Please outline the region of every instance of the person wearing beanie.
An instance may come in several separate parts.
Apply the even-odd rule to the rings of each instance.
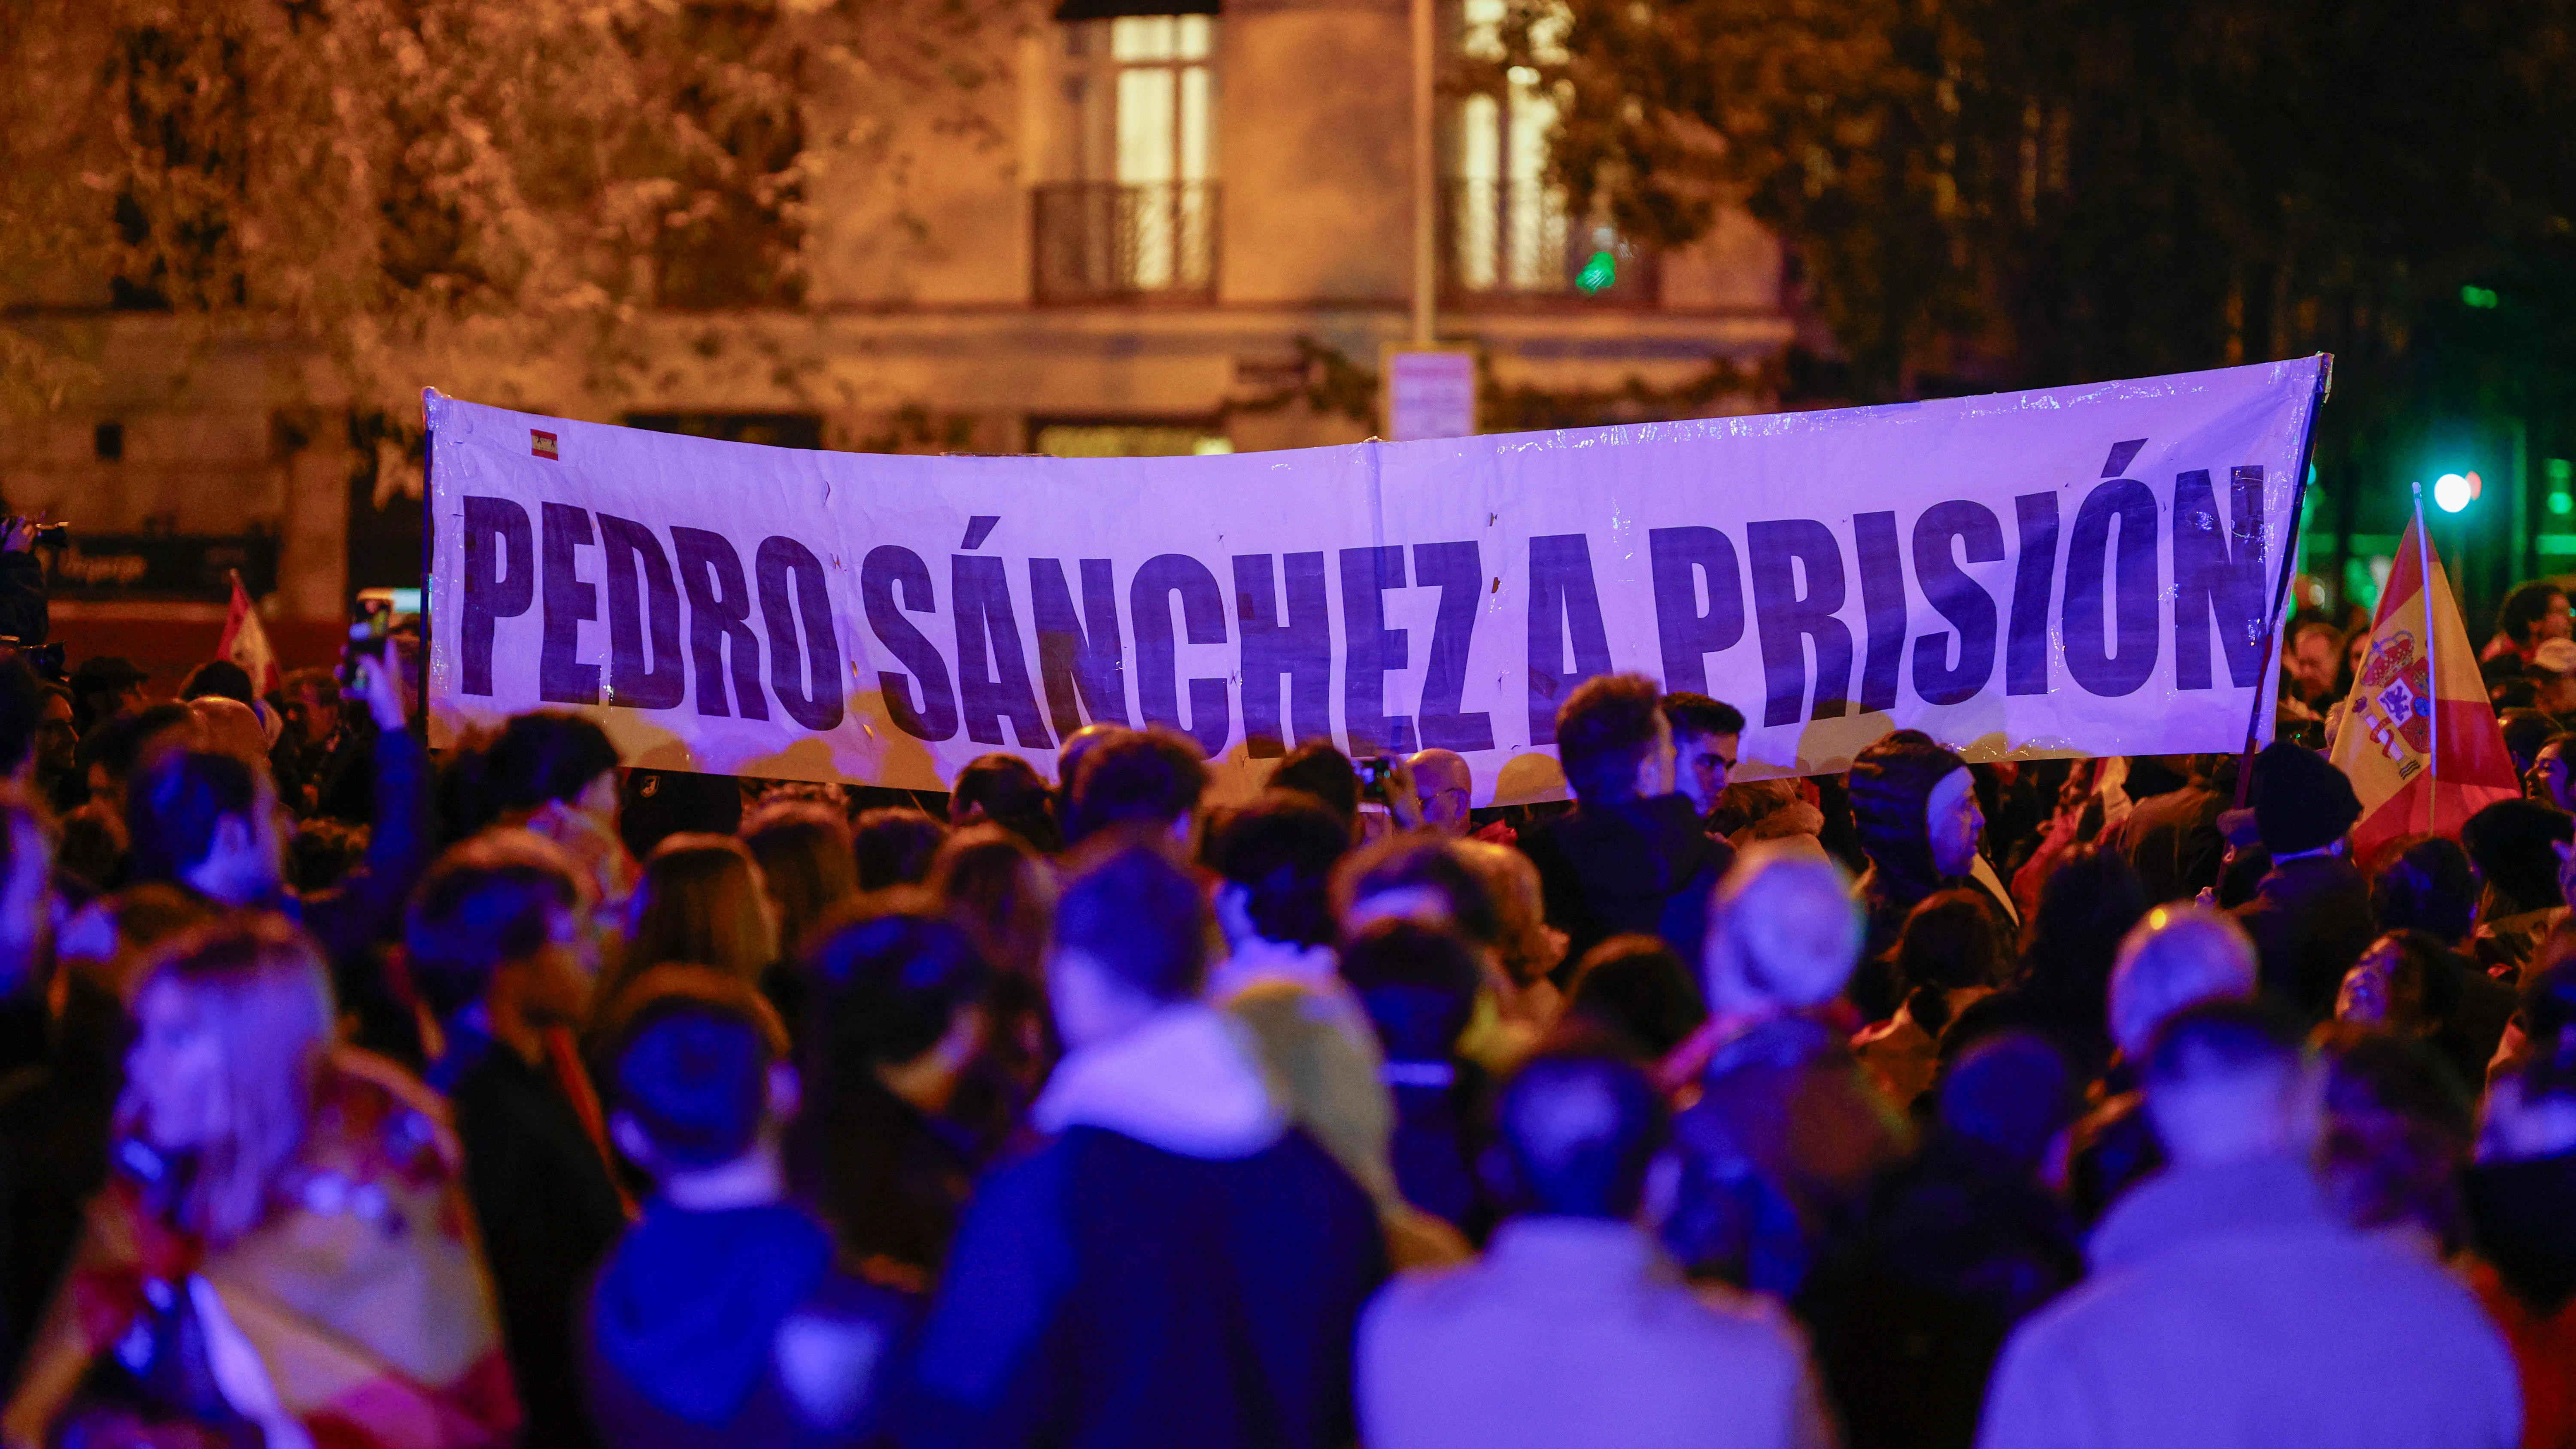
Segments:
[[[1869,865],[1857,888],[1869,920],[1862,959],[1875,962],[1892,949],[1913,906],[1946,885],[1970,883],[1992,897],[2000,920],[2014,920],[2004,901],[2008,897],[1987,871],[1978,872],[1984,820],[1965,760],[1917,730],[1900,730],[1874,743],[1856,757],[1848,778],[1852,818]]]
[[[2560,853],[2576,836],[2576,822],[2567,813],[2536,800],[2501,800],[2478,811],[2463,824],[2460,841],[2485,884],[2477,906],[2477,924],[2470,948],[2480,968],[2522,968],[2566,910],[2560,879]]]
[[[2322,756],[2295,745],[2277,741],[2256,757],[2251,789],[2255,826],[2271,864],[2249,900],[2229,911],[2257,945],[2261,991],[2294,1007],[2311,1023],[2329,1018],[2342,977],[2375,937],[2367,880],[2346,858],[2345,836],[2362,815],[2360,803],[2345,773]]]

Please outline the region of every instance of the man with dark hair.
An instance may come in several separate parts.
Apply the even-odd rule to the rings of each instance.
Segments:
[[[196,666],[182,683],[178,696],[180,702],[192,702],[200,698],[212,696],[232,699],[246,705],[254,705],[258,698],[249,674],[239,665],[229,660],[214,660]]]
[[[1679,691],[1663,696],[1662,709],[1671,729],[1676,756],[1676,787],[1705,821],[1713,812],[1737,761],[1745,717],[1733,706],[1696,692]]]
[[[1049,810],[1050,788],[1034,766],[1018,756],[996,751],[976,758],[960,770],[951,788],[949,824],[958,829],[987,819],[1018,836],[1033,849],[1049,855],[1061,847],[1061,835]]]
[[[627,1221],[624,1204],[592,1125],[599,1110],[570,1033],[585,1019],[596,952],[585,923],[585,889],[578,870],[553,844],[523,830],[495,830],[461,843],[442,856],[420,883],[405,924],[406,966],[422,1005],[435,1018],[439,1043],[425,1078],[449,1097],[465,1154],[466,1182],[496,1289],[506,1352],[527,1419],[527,1444],[583,1446],[594,1442],[580,1412],[570,1332],[584,1283]]]
[[[2342,770],[2320,755],[2287,742],[2276,742],[2256,756],[2251,792],[2258,833],[2271,861],[2252,898],[2231,912],[2255,942],[2262,963],[2262,990],[2319,1022],[2329,1017],[2343,976],[2373,938],[2367,882],[2347,859],[2345,837],[2362,813],[2356,793]]]
[[[2571,614],[2566,590],[2552,580],[2533,580],[2516,585],[2507,595],[2498,611],[2497,632],[2480,652],[2480,660],[2493,660],[2511,654],[2528,666],[2540,644],[2552,639],[2571,638]]]
[[[124,807],[132,882],[166,881],[183,885],[228,907],[267,905],[280,893],[283,876],[283,844],[275,795],[266,776],[234,756],[180,748],[148,764],[129,787]]]
[[[1207,999],[1220,1005],[1252,986],[1283,979],[1350,1010],[1348,1021],[1365,1041],[1366,1027],[1338,977],[1332,944],[1338,933],[1329,892],[1333,870],[1348,848],[1350,830],[1339,817],[1304,793],[1272,789],[1252,803],[1215,819],[1207,862],[1222,879],[1213,896],[1214,913],[1230,953],[1210,970]]]
[[[1209,782],[1208,772],[1194,745],[1169,731],[1121,731],[1089,749],[1070,780],[1065,838],[1074,845],[1112,826],[1139,825],[1163,830],[1184,850],[1192,844],[1199,802]]]
[[[127,659],[116,656],[94,656],[84,660],[72,673],[68,684],[73,694],[77,726],[84,737],[107,721],[140,711],[145,706],[144,687],[150,675]]]
[[[1558,753],[1578,802],[1574,810],[1525,831],[1521,845],[1540,870],[1548,923],[1568,936],[1565,970],[1609,936],[1630,933],[1658,934],[1679,952],[1695,953],[1705,932],[1707,896],[1733,857],[1732,847],[1708,837],[1692,800],[1674,792],[1674,741],[1654,681],[1631,674],[1595,677],[1578,686],[1561,706],[1557,721]]]
[[[1689,1288],[1638,1224],[1649,1166],[1666,1139],[1667,1121],[1661,1096],[1638,1068],[1610,1053],[1580,1048],[1539,1055],[1514,1076],[1499,1105],[1500,1171],[1517,1214],[1499,1229],[1481,1264],[1398,1280],[1370,1304],[1358,1350],[1363,1436],[1373,1449],[1475,1449],[1490,1445],[1805,1446],[1831,1441],[1799,1338],[1779,1311],[1755,1299]]]
[[[2080,1443],[2101,1446],[2348,1444],[2505,1447],[2519,1442],[2519,1391],[2511,1354],[2468,1290],[2422,1249],[2351,1227],[2330,1202],[2310,1163],[2324,1130],[2322,1071],[2302,1053],[2303,1022],[2278,1003],[2212,999],[2179,1010],[2164,1021],[2143,1064],[2145,1107],[2174,1165],[2130,1191],[2091,1236],[2092,1277],[2022,1323],[2009,1340],[1991,1386],[1979,1442],[1989,1449]]]
[[[1353,1439],[1349,1358],[1359,1309],[1385,1275],[1385,1243],[1371,1199],[1310,1137],[1288,1125],[1250,1048],[1222,1012],[1203,1004],[1208,917],[1189,869],[1156,846],[1115,838],[1079,855],[1060,901],[1048,987],[1068,1050],[1031,1116],[1047,1143],[984,1181],[953,1250],[919,1357],[921,1412],[915,1444],[1048,1442],[1161,1446],[1258,1443],[1318,1449]]]
[[[839,1269],[830,1232],[788,1194],[779,1139],[800,1097],[782,1027],[750,985],[704,968],[665,965],[639,979],[609,1031],[611,1132],[626,1155],[654,1178],[658,1193],[600,1270],[578,1328],[583,1395],[605,1443],[681,1449],[786,1449],[879,1442],[889,1423],[910,1310],[898,1295]]]
[[[1329,741],[1311,740],[1294,748],[1281,760],[1267,783],[1272,791],[1294,791],[1319,803],[1343,824],[1347,836],[1356,832],[1362,791],[1359,777],[1352,760]]]

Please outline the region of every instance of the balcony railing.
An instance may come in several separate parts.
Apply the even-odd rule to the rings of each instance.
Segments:
[[[1113,301],[1205,301],[1214,298],[1220,186],[1212,182],[1132,184],[1075,182],[1039,185],[1033,191],[1034,288],[1037,301],[1051,303]]]
[[[1482,300],[1502,304],[1557,300],[1649,307],[1658,300],[1659,279],[1656,254],[1621,237],[1606,223],[1582,223],[1569,216],[1560,190],[1533,182],[1452,179],[1443,183],[1439,234],[1442,289],[1451,302],[1472,305]]]

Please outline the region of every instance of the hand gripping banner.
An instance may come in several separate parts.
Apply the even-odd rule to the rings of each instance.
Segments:
[[[1227,784],[1246,789],[1289,744],[1322,737],[1357,756],[1444,746],[1472,762],[1480,805],[1560,797],[1552,728],[1557,705],[1585,677],[1634,670],[1742,709],[1741,777],[1833,771],[1890,729],[1918,728],[1973,759],[2236,750],[2272,688],[2274,619],[2324,357],[2167,377],[1872,408],[1204,457],[1083,460],[893,456],[764,448],[531,415],[432,396],[430,726],[441,746],[523,710],[574,709],[599,721],[636,766],[937,789],[978,754],[1016,752],[1051,775],[1057,743],[1087,722],[1166,726],[1193,740]]]

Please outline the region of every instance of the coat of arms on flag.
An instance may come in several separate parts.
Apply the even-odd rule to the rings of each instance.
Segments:
[[[2389,760],[2397,763],[2400,780],[2411,778],[2429,752],[2433,702],[2429,660],[2418,650],[2415,634],[2400,630],[2387,639],[2374,642],[2357,685],[2349,726],[2365,729]]]

